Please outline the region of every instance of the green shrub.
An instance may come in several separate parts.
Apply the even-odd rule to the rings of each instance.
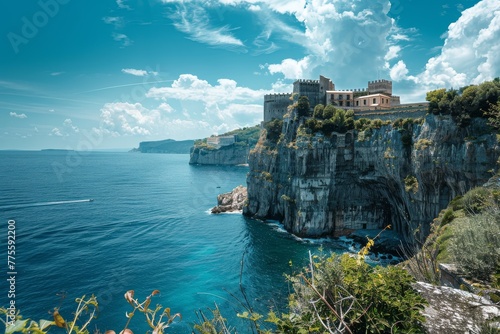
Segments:
[[[406,147],[411,147],[412,143],[412,135],[409,133],[405,131],[401,138],[403,146]]]
[[[449,224],[455,217],[452,209],[451,208],[447,210],[446,210],[441,220],[441,226],[443,226]]]
[[[480,214],[471,216],[456,224],[454,228],[454,235],[449,247],[451,253],[456,262],[468,276],[484,280],[490,280],[492,275],[498,270],[500,263],[500,214],[494,211],[491,211]]]
[[[462,210],[464,207],[463,200],[463,196],[459,196],[461,195],[457,196],[450,202],[450,204],[451,208],[455,211]]]
[[[432,141],[425,138],[421,138],[423,139],[419,139],[415,144],[415,149],[418,150],[425,149],[432,145]]]
[[[290,277],[294,290],[289,303],[290,313],[279,316],[271,312],[267,320],[277,326],[277,333],[327,333],[327,324],[333,328],[348,328],[350,333],[423,333],[422,324],[424,318],[420,312],[424,308],[426,301],[410,286],[415,280],[403,269],[395,266],[381,267],[373,267],[347,254],[341,255],[334,254],[330,257],[316,257],[311,263],[310,267],[297,275]]]
[[[468,215],[473,215],[481,213],[484,209],[493,207],[494,203],[492,195],[490,190],[486,188],[482,187],[478,187],[471,190],[465,194],[461,200],[465,211]]]
[[[416,177],[412,175],[409,175],[405,177],[404,181],[405,187],[405,191],[408,192],[413,191],[411,192],[415,193],[418,191],[419,185],[418,181]]]
[[[273,120],[265,124],[265,129],[267,130],[266,139],[267,139],[273,142],[277,142],[279,139],[281,132],[282,132],[283,120],[273,119]]]

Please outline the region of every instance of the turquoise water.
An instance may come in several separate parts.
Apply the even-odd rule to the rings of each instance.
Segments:
[[[250,332],[248,324],[237,319],[235,314],[244,310],[231,294],[242,300],[239,284],[240,278],[252,306],[263,313],[270,307],[283,307],[289,288],[283,276],[305,264],[309,250],[317,251],[321,244],[304,242],[293,238],[272,225],[244,218],[241,214],[210,215],[207,211],[216,204],[217,194],[228,191],[245,182],[248,167],[225,167],[189,166],[189,155],[56,152],[0,152],[0,218],[2,229],[0,236],[1,264],[0,305],[6,306],[10,300],[7,296],[7,221],[12,218],[16,223],[16,305],[23,315],[35,319],[50,318],[49,311],[59,306],[61,314],[68,318],[76,306],[74,299],[85,294],[95,294],[99,302],[99,315],[92,328],[121,330],[126,322],[125,313],[131,309],[122,294],[133,288],[137,298],[144,298],[155,288],[162,292],[152,300],[182,314],[183,319],[167,331],[171,333],[190,333],[190,324],[196,320],[195,310],[204,310],[217,304],[225,317],[243,333]],[[144,333],[147,329],[141,315],[137,315],[129,326],[137,333]],[[24,206],[49,202],[84,200],[94,200],[46,206]],[[336,246],[329,243],[324,246],[328,251]],[[288,264],[291,259],[294,269]]]

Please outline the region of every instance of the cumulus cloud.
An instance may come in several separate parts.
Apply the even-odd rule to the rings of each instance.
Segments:
[[[406,80],[408,79],[407,75],[409,72],[405,63],[403,60],[399,60],[390,70],[390,76],[392,80],[397,81]]]
[[[159,111],[149,110],[141,105],[140,103],[116,102],[117,103],[106,103],[101,110],[101,118],[104,124],[109,127],[109,128],[127,135],[145,135],[152,134],[150,130],[160,119]]]
[[[472,7],[463,11],[461,17],[455,22],[449,25],[444,44],[439,55],[428,60],[424,71],[417,76],[417,82],[428,87],[460,87],[472,83],[480,83],[486,80],[491,80],[494,76],[498,76],[500,72],[500,29],[500,3],[496,0],[482,0]]]
[[[163,112],[170,113],[174,112],[174,109],[167,103],[162,103],[158,106],[158,110],[162,111]]]
[[[289,35],[288,41],[296,43],[303,47],[307,55],[301,59],[285,59],[280,64],[269,64],[269,70],[271,74],[281,73],[287,78],[308,78],[315,77],[321,73],[332,73],[332,67],[343,69],[349,68],[350,78],[373,77],[384,67],[384,59],[387,55],[387,50],[389,46],[388,36],[397,31],[394,27],[396,23],[387,15],[390,9],[390,4],[389,0],[363,1],[363,4],[346,0],[329,1],[319,0],[306,1],[296,1],[285,9],[303,26],[303,30],[299,31],[284,24],[278,16],[277,20],[267,20],[271,30],[279,32],[285,36]],[[269,6],[278,12],[285,10],[278,1],[273,1]],[[337,75],[342,75],[342,71],[337,71]],[[349,78],[342,78],[347,82]],[[368,52],[371,57],[366,57]]]
[[[165,136],[169,135],[178,138],[184,138],[190,133],[195,133],[199,138],[245,126],[254,126],[262,121],[262,102],[264,94],[276,92],[272,89],[268,90],[256,90],[238,85],[236,81],[223,78],[219,79],[213,84],[192,74],[182,74],[168,86],[151,88],[146,94],[146,98],[152,99],[148,102],[160,101],[155,107],[147,107],[141,103],[114,102],[105,104],[101,110],[101,121],[108,135],[139,135],[148,136],[161,135]],[[279,83],[276,88],[280,88],[285,83]]]
[[[268,66],[269,72],[272,74],[278,73],[282,73],[286,79],[296,79],[308,77],[310,72],[310,65],[311,61],[309,56],[307,56],[302,59],[298,61],[289,58],[284,60],[279,64],[272,64]]]
[[[59,128],[55,127],[56,128],[53,128],[51,132],[50,131],[49,136],[55,136],[62,137],[64,136],[61,132]]]
[[[243,102],[247,102],[262,101],[263,95],[269,92],[265,90],[255,90],[245,87],[238,86],[236,81],[229,79],[221,79],[217,80],[217,85],[211,85],[208,81],[200,79],[196,76],[191,74],[181,74],[178,79],[174,81],[170,87],[155,87],[150,89],[146,95],[148,97],[158,99],[177,99],[203,102],[208,105],[225,104],[236,101]]]
[[[13,117],[23,119],[27,118],[28,116],[25,114],[24,113],[18,114],[15,112],[10,112],[10,116]]]
[[[258,5],[251,5],[247,8],[251,11],[260,11],[261,9],[262,8]]]
[[[193,134],[199,138],[216,133],[219,129],[220,123],[215,125],[203,119],[194,119],[175,117],[175,111],[168,103],[161,103],[157,108],[147,108],[140,103],[130,103],[116,102],[105,104],[101,110],[101,128],[92,128],[92,132],[97,136],[106,136],[115,137],[136,135],[149,137],[153,136],[161,138],[194,139]]]
[[[65,119],[65,121],[63,123],[64,128],[71,132],[75,133],[79,133],[80,131],[78,127],[73,124],[72,120],[68,118],[69,119]]]
[[[390,46],[384,58],[385,61],[389,61],[395,58],[399,57],[399,54],[402,48],[398,45],[392,45],[394,46]]]

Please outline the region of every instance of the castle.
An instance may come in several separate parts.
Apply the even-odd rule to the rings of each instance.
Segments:
[[[384,80],[368,81],[368,88],[348,90],[336,90],[335,85],[330,79],[320,75],[319,80],[298,80],[293,83],[293,93],[271,94],[264,95],[264,122],[270,121],[274,118],[281,119],[288,111],[288,107],[294,103],[294,98],[301,96],[308,96],[311,109],[320,104],[326,105],[331,104],[343,109],[351,109],[355,111],[378,110],[387,110],[400,105],[400,97],[392,95],[392,82],[388,80]]]

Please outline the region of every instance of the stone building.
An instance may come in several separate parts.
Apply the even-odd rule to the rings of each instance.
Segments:
[[[351,109],[355,111],[376,110],[386,110],[398,105],[400,105],[400,97],[392,95],[392,81],[383,79],[368,82],[368,87],[363,89],[343,90],[335,90],[335,85],[330,79],[320,75],[319,80],[298,80],[293,83],[293,94],[269,94],[264,96],[264,123],[270,121],[275,118],[280,119],[288,112],[288,107],[293,104],[295,98],[302,96],[308,96],[311,109],[320,104],[326,105],[331,104],[344,109]]]
[[[236,141],[235,135],[231,135],[229,136],[215,136],[207,138],[207,145],[217,148],[217,149],[224,146],[228,146],[234,144]]]
[[[269,94],[264,96],[264,122],[268,122],[275,118],[280,119],[287,113],[287,109],[292,103],[292,93],[284,93],[282,94]]]

